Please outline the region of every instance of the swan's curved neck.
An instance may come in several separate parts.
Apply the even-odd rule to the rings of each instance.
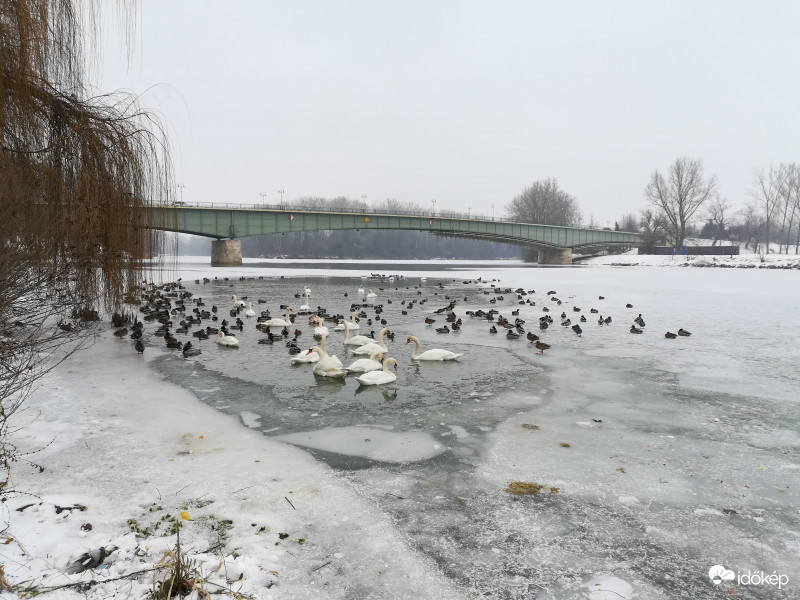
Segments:
[[[412,357],[415,358],[418,356],[420,349],[420,343],[418,339],[414,337],[410,338],[414,343],[415,344],[415,348],[412,353]]]
[[[290,322],[290,318],[289,316],[291,311],[289,307],[287,307],[285,314],[285,320],[288,325]]]

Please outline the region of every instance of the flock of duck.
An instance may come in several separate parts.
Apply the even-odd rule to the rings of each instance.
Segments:
[[[180,350],[185,358],[197,356],[203,352],[190,341],[182,342],[174,334],[190,335],[199,341],[213,337],[220,347],[238,348],[239,342],[233,331],[244,332],[245,321],[255,320],[255,328],[264,334],[258,343],[267,344],[284,343],[292,357],[291,364],[310,364],[314,375],[319,377],[342,378],[352,375],[361,386],[382,385],[396,381],[397,359],[389,356],[387,340],[394,341],[394,333],[388,329],[383,304],[376,304],[377,294],[360,286],[355,293],[358,300],[350,304],[349,319],[341,314],[333,315],[320,306],[312,310],[310,304],[311,289],[306,286],[295,297],[305,299],[296,312],[290,305],[280,305],[284,318],[272,317],[268,309],[257,313],[246,297],[232,296],[227,318],[219,315],[221,308],[215,305],[206,311],[202,297],[195,298],[179,281],[157,287],[151,283],[143,294],[140,309],[143,321],[159,323],[153,335],[164,338],[167,348]],[[526,321],[519,317],[520,309],[515,307],[507,317],[495,308],[464,311],[463,317],[490,322],[489,333],[493,335],[504,329],[507,340],[525,338],[542,354],[552,346],[539,338],[555,322],[550,311],[563,304],[556,291],[549,291],[538,322],[539,334],[524,330]],[[445,324],[434,329],[439,335],[460,331],[463,322],[456,312],[458,301],[449,295],[443,284],[439,282],[435,295],[443,294],[447,304],[429,312],[422,323],[432,328],[442,316]],[[479,278],[462,282],[481,286],[485,295],[493,295],[489,303],[505,302],[507,296],[518,305],[536,306],[533,290],[502,288]],[[465,355],[441,348],[422,349],[419,337],[409,335],[405,345],[414,344],[410,357],[414,361],[454,361]],[[359,357],[346,367],[337,356],[326,351],[326,342],[331,332],[327,324],[334,325],[333,332],[343,332],[343,346]],[[561,311],[560,324],[580,337],[588,320],[580,307],[573,305],[571,317]],[[314,344],[305,348],[299,341],[304,332],[295,328],[297,316],[308,315],[308,325],[313,328]],[[138,353],[144,353],[143,324],[137,317],[131,328],[130,336]],[[428,299],[419,297],[422,293],[421,286],[415,286],[417,297],[401,302],[401,313],[406,316],[416,305],[423,306]],[[640,313],[629,328],[631,333],[642,334],[645,329],[645,320]],[[603,316],[597,308],[591,308],[590,312],[598,315],[597,326],[610,326],[613,318]],[[363,322],[370,326],[381,324],[377,337],[372,329],[367,336],[359,333]],[[666,339],[691,336],[690,332],[680,327],[676,333],[666,332]],[[129,334],[128,327],[121,327],[113,333],[121,339]],[[374,317],[368,317],[367,309],[374,311]],[[267,302],[263,299],[257,299],[259,305]]]

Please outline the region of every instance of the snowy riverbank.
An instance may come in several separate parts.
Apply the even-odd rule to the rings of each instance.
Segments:
[[[327,592],[345,598],[344,588],[361,588],[360,596],[391,597],[436,598],[458,597],[435,573],[432,563],[408,548],[392,528],[390,520],[361,499],[304,451],[272,440],[201,403],[191,393],[158,379],[145,365],[158,351],[151,349],[145,359],[131,352],[129,340],[117,340],[107,330],[91,348],[78,352],[47,377],[15,422],[14,442],[25,456],[45,470],[20,462],[14,465],[15,494],[2,506],[4,526],[0,557],[8,582],[41,590],[71,585],[43,597],[56,598],[108,598],[115,594],[142,599],[152,587],[153,573],[102,583],[89,588],[73,584],[97,582],[151,569],[177,541],[169,529],[181,522],[181,545],[199,574],[208,579],[208,592],[228,590],[261,599],[274,597],[316,598]],[[67,576],[65,570],[85,551],[118,545],[102,570]]]

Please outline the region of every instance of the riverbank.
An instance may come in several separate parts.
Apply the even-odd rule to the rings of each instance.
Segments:
[[[158,378],[146,364],[160,352],[150,347],[145,358],[131,351],[130,341],[114,339],[108,326],[92,346],[73,355],[43,380],[15,421],[10,437],[22,459],[13,466],[13,490],[2,507],[3,532],[0,538],[0,564],[15,591],[29,590],[45,598],[94,599],[114,597],[144,598],[169,571],[153,567],[176,550],[178,527],[182,554],[201,581],[196,587],[238,598],[315,598],[327,593],[345,598],[344,588],[359,588],[363,597],[407,597],[436,599],[457,597],[430,561],[409,548],[392,526],[391,520],[352,492],[347,485],[303,451],[271,439],[197,401],[193,394]],[[100,568],[67,575],[67,570],[83,553],[117,546]]]

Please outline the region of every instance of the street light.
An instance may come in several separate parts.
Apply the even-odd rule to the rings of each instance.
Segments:
[[[468,207],[468,219],[471,218],[471,207]]]
[[[186,186],[184,185],[186,184],[180,183],[176,186],[179,188],[180,192],[180,200],[182,204],[183,202],[183,190]]]
[[[434,216],[436,213],[435,207],[436,203],[436,200],[434,199],[432,199],[433,213]]]
[[[495,209],[494,205],[491,205],[492,213],[492,220],[494,220],[494,207]]]
[[[279,189],[277,190],[280,195],[280,201],[282,205],[283,203],[283,194],[285,193],[284,189]]]
[[[262,204],[266,204],[266,193],[262,192],[261,194],[260,192],[260,196],[262,199]]]

